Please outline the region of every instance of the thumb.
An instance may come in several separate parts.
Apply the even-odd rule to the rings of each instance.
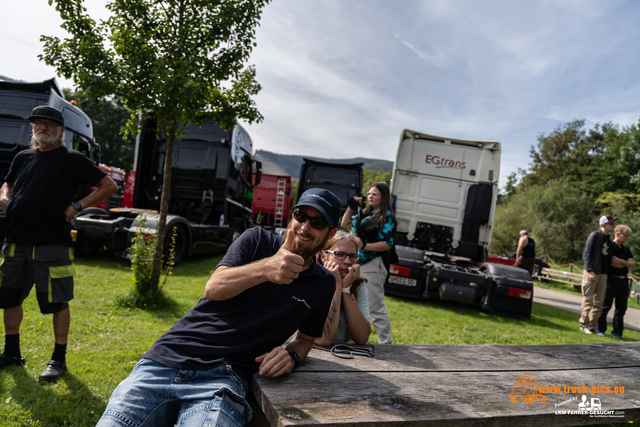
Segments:
[[[283,243],[282,248],[287,249],[285,250],[291,251],[291,248],[293,244],[294,236],[294,232],[292,229],[288,229],[286,235],[284,245]]]

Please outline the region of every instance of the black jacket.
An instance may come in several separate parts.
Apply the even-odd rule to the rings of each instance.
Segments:
[[[604,234],[600,229],[590,234],[586,242],[583,254],[584,268],[587,272],[593,271],[597,274],[607,274],[608,267],[604,272],[602,268],[603,264],[603,256],[607,257],[607,266],[610,265],[611,257],[611,252],[610,247],[611,245],[609,236]],[[603,246],[605,242],[607,242],[606,253],[603,253]]]

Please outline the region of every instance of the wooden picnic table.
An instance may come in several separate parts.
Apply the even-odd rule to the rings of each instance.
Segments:
[[[251,389],[260,408],[252,425],[289,426],[432,426],[564,426],[615,423],[640,419],[640,341],[598,344],[521,346],[493,345],[375,345],[375,358],[356,356],[352,359],[340,359],[327,352],[314,349],[304,363],[289,375],[274,379],[255,376]],[[588,404],[600,405],[600,412],[579,411],[583,393]],[[520,401],[512,402],[510,395],[521,397],[523,392],[530,393],[534,402]],[[536,398],[532,393],[531,377],[538,389]],[[523,374],[529,378],[522,384]],[[520,388],[512,392],[518,382]]]

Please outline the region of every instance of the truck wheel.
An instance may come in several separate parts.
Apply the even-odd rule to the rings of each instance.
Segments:
[[[188,243],[187,238],[187,234],[183,227],[178,225],[174,225],[167,229],[165,236],[165,240],[164,245],[165,249],[164,252],[165,260],[169,259],[170,250],[172,242],[172,237],[175,229],[175,239],[173,261],[174,265],[177,265],[183,258],[187,252],[187,247]]]

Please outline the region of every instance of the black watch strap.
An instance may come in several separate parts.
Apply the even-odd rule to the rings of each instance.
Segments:
[[[74,202],[72,206],[74,210],[78,211],[79,212],[83,210],[82,207],[82,205],[78,202]]]
[[[290,351],[288,352],[294,363],[294,369],[298,368],[300,366],[301,362],[301,361],[298,355],[295,351]]]

